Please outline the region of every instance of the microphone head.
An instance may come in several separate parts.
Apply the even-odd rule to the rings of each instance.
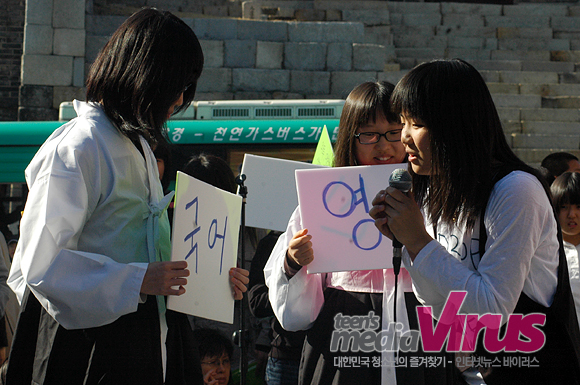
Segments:
[[[391,174],[389,178],[389,186],[393,187],[405,193],[407,193],[412,187],[412,177],[406,169],[400,168],[394,170]]]

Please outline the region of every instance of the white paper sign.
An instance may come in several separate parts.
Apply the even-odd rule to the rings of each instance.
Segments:
[[[177,176],[172,235],[172,261],[186,260],[191,274],[187,279],[186,293],[180,296],[169,296],[167,304],[168,309],[223,322],[233,323],[234,301],[230,284],[229,269],[236,266],[242,198],[198,180],[178,171]]]
[[[392,241],[380,233],[368,213],[372,206],[371,202],[379,191],[388,187],[388,179],[393,170],[400,168],[407,168],[406,164],[392,164],[388,165],[362,166],[329,168],[314,170],[296,170],[296,178],[301,217],[303,228],[307,228],[312,237],[314,260],[308,267],[308,273],[381,269],[392,267]]]
[[[295,170],[302,169],[311,169],[324,167],[319,165],[313,165],[308,163],[247,154],[244,158],[241,173],[246,175],[245,185],[248,190],[246,204],[246,226],[282,231],[286,230],[291,215],[298,205],[298,200],[296,191]]]

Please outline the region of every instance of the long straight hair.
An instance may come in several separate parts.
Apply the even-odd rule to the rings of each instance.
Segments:
[[[537,172],[518,158],[509,147],[495,106],[484,79],[473,66],[460,59],[436,60],[418,65],[403,77],[393,91],[392,106],[394,113],[422,121],[429,130],[432,166],[430,175],[425,176],[413,174],[413,190],[418,203],[426,208],[433,224],[441,220],[449,224],[464,223],[471,228],[486,205],[494,184],[495,176],[506,168],[523,170],[538,176]]]
[[[100,52],[92,66],[87,81],[87,101],[101,103],[107,116],[122,133],[135,141],[141,134],[151,143],[165,140],[166,136],[164,128],[170,106],[177,101],[183,91],[183,104],[177,108],[175,113],[185,109],[194,98],[197,81],[201,74],[204,59],[200,43],[192,30],[180,19],[169,12],[162,12],[152,8],[147,8],[133,14],[119,27]]]
[[[343,107],[339,123],[339,129],[335,149],[334,166],[338,167],[345,166],[352,166],[357,164],[354,152],[355,144],[355,135],[357,131],[361,126],[366,125],[369,121],[376,122],[377,113],[382,112],[389,123],[395,123],[400,122],[398,115],[393,113],[390,107],[390,98],[395,85],[385,81],[379,82],[366,82],[359,85],[352,90],[348,96]]]

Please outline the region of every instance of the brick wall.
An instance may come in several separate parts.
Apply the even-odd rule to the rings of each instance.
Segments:
[[[25,0],[2,0],[0,3],[0,121],[10,121],[17,120],[18,102],[18,93],[20,82],[20,69],[23,39],[25,8]]]

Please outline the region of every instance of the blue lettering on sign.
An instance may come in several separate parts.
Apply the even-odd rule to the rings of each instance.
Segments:
[[[218,235],[217,226],[217,219],[212,220],[208,234],[208,246],[212,249],[214,248],[217,238],[221,239],[222,245],[221,249],[220,264],[220,276],[222,273],[222,269],[224,249],[227,224],[227,216],[225,217],[223,233]],[[212,230],[215,225],[214,235],[212,240],[211,237]]]
[[[369,212],[369,207],[363,178],[361,174],[359,174],[359,182],[360,186],[359,189],[355,190],[345,182],[339,181],[330,182],[324,189],[322,195],[323,204],[328,213],[339,218],[344,218],[348,217],[353,213],[357,206],[363,203],[366,214]],[[348,209],[343,213],[332,211],[328,204],[329,192],[333,186],[346,188],[351,197]],[[362,225],[369,222],[374,223],[372,219],[361,219],[354,227],[352,233],[352,238],[355,245],[362,250],[374,250],[380,245],[382,238],[382,234],[373,226],[378,235],[378,241],[373,245],[369,247],[365,247],[361,245],[357,235]]]
[[[195,213],[194,226],[197,226],[192,232],[188,233],[184,239],[184,242],[187,242],[188,239],[191,239],[191,248],[185,257],[186,261],[195,251],[195,261],[196,259],[195,268],[195,272],[197,275],[198,267],[198,246],[196,241],[194,244],[194,236],[202,229],[198,224],[198,196],[190,202],[186,204],[185,209],[187,210],[193,205],[195,205]]]

